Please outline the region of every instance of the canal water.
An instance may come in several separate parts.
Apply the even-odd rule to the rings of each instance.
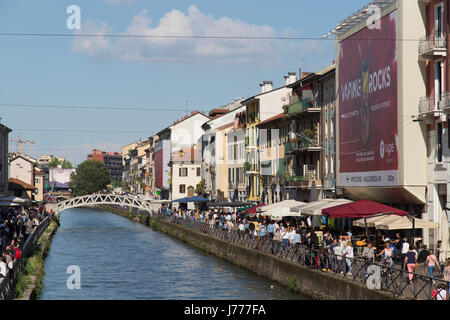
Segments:
[[[64,211],[61,215],[59,228],[54,237],[49,254],[46,259],[44,284],[39,299],[46,300],[60,299],[69,300],[127,299],[170,300],[225,299],[236,300],[304,299],[269,279],[254,274],[223,260],[191,247],[162,233],[114,214],[96,209],[77,208]],[[74,274],[67,272],[69,266],[78,266],[80,271],[80,289],[68,289],[67,280]]]

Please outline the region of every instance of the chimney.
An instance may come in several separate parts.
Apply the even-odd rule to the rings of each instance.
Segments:
[[[261,88],[261,93],[263,93],[271,91],[272,89],[273,82],[271,81],[263,81],[263,84],[260,84]]]
[[[289,72],[287,76],[284,76],[285,80],[285,85],[289,85],[295,82],[296,80],[296,72]]]

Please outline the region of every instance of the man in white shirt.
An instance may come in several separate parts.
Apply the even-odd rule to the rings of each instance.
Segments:
[[[277,231],[280,227],[278,223],[276,221],[274,224],[274,233],[278,232]]]
[[[401,255],[401,261],[403,262],[405,259],[406,255],[409,250],[409,243],[408,243],[406,238],[405,238],[402,244]]]

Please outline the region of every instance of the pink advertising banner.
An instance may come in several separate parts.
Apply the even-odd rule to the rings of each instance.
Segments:
[[[338,63],[339,95],[339,186],[393,186],[398,185],[398,151],[397,76],[398,63],[397,54],[397,10],[380,19],[379,28],[365,28],[339,43],[338,48],[339,59]]]

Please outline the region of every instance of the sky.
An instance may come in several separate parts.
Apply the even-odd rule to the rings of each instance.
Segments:
[[[225,1],[211,0],[186,1],[124,0],[70,0],[10,1],[0,0],[0,122],[12,129],[10,140],[22,138],[36,143],[24,145],[24,152],[34,157],[46,154],[67,158],[75,165],[82,163],[93,148],[105,151],[120,151],[120,147],[137,140],[146,138],[170,125],[193,110],[207,111],[224,105],[239,97],[250,97],[260,92],[259,84],[266,80],[273,81],[274,87],[282,86],[287,72],[316,71],[328,66],[334,61],[335,45],[333,40],[272,40],[278,37],[320,38],[348,16],[367,4],[369,0],[338,1],[334,0]],[[209,37],[226,36],[244,36],[273,38],[262,40],[205,38],[201,39],[159,38],[137,38],[123,37],[128,34],[157,36],[178,35]],[[67,28],[67,20],[74,23],[66,9],[73,4],[80,8],[81,25],[79,30]],[[10,142],[9,151],[19,151],[18,143]],[[65,34],[73,36],[43,36],[47,34]],[[105,33],[122,37],[105,37]],[[85,34],[97,37],[75,36]],[[60,109],[48,106],[65,106]],[[16,34],[41,34],[33,36]]]

